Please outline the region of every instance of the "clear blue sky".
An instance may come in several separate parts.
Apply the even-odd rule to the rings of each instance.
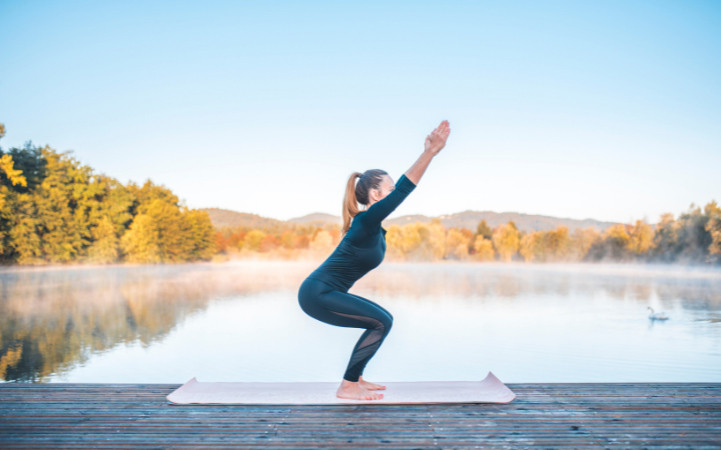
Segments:
[[[8,129],[2,147],[21,146],[26,140],[72,153],[81,162],[124,182],[151,179],[172,189],[190,208],[219,207],[284,219],[319,211],[339,215],[345,181],[351,172],[382,167],[396,180],[420,155],[426,134],[445,118],[453,129],[447,146],[432,163],[414,193],[393,213],[439,215],[468,210],[506,211],[627,222],[642,218],[654,224],[662,212],[677,214],[721,197],[721,1],[470,1],[466,2],[156,1],[0,1],[0,6],[0,120]]]

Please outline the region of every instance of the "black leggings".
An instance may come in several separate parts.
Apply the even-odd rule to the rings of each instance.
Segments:
[[[348,381],[357,382],[362,374],[367,363],[376,352],[391,329],[393,318],[389,312],[377,304],[360,296],[340,291],[322,281],[308,277],[300,287],[298,294],[299,305],[305,313],[314,318],[323,322],[344,327],[365,328],[366,330],[360,337],[353,350],[343,378]]]

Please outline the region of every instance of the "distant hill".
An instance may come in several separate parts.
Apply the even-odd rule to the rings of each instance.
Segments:
[[[491,211],[474,211],[468,210],[457,213],[438,216],[444,226],[448,228],[453,227],[462,227],[475,231],[478,224],[484,219],[491,229],[507,223],[511,220],[515,223],[519,230],[526,231],[546,231],[555,229],[562,225],[568,227],[570,232],[577,228],[593,227],[600,232],[615,224],[615,222],[606,222],[588,218],[583,220],[539,215],[535,215],[513,212],[507,212],[499,213]],[[419,214],[418,215],[404,216],[388,220],[387,223],[401,225],[414,222],[429,222],[433,219]]]
[[[255,214],[243,213],[225,209],[213,208],[201,208],[202,211],[207,211],[214,227],[218,228],[243,226],[261,229],[282,226],[285,222],[277,219],[263,217]]]
[[[474,231],[480,221],[485,220],[491,229],[512,220],[521,231],[546,231],[555,229],[562,225],[568,227],[570,232],[577,228],[593,227],[600,232],[617,223],[601,221],[589,218],[582,220],[512,212],[474,211],[468,210],[462,212],[446,215],[442,215],[437,217],[446,228],[463,227]],[[327,224],[332,225],[342,225],[342,217],[324,213],[314,213],[284,221],[263,217],[258,215],[215,208],[204,208],[209,214],[211,221],[216,228],[245,226],[251,228],[271,228],[291,224],[323,226]],[[384,226],[395,225],[403,225],[416,222],[426,223],[431,221],[435,218],[423,215],[406,215],[384,221]]]
[[[289,219],[287,222],[305,225],[314,225],[335,224],[342,224],[342,217],[324,213],[313,213],[301,217]]]

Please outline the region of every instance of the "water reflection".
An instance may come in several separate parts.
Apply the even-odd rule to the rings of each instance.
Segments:
[[[206,306],[210,299],[221,296],[242,295],[274,289],[291,275],[288,271],[264,270],[264,264],[215,266],[206,264],[192,265],[55,268],[51,269],[29,268],[0,271],[2,299],[0,306],[0,377],[5,380],[28,381],[44,381],[53,373],[86,361],[92,354],[112,348],[121,343],[139,342],[144,348],[162,340],[173,327]]]
[[[587,333],[600,320],[606,331],[623,335],[646,313],[646,306],[671,312],[671,324],[647,322],[647,329],[667,333],[669,342],[706,348],[694,364],[717,364],[721,321],[721,272],[668,266],[479,264],[384,264],[354,285],[352,292],[392,304],[408,318],[406,327],[418,323],[419,331],[431,317],[443,317],[446,328],[415,334],[413,328],[395,338],[397,346],[413,336],[413,346],[426,341],[429,351],[466,345],[470,350],[480,339],[495,339],[494,348],[484,347],[483,358],[495,351],[500,359],[504,350],[539,355],[552,355],[558,368],[572,360],[576,366],[587,357],[580,348],[572,347],[567,340],[584,341],[598,355],[606,354],[597,335]],[[203,315],[216,301],[225,301],[238,317],[237,335],[225,336],[226,342],[251,341],[261,316],[269,328],[274,321],[287,320],[289,324],[304,320],[295,303],[295,293],[302,279],[320,262],[241,261],[222,264],[56,268],[17,268],[0,270],[0,379],[8,381],[53,381],[122,345],[149,350],[164,343],[173,331]],[[295,347],[267,341],[265,351],[297,353],[303,348],[300,342]],[[604,364],[632,365],[631,359],[608,352]],[[325,324],[316,342],[325,342],[335,332]],[[439,378],[450,379],[447,373],[425,371],[426,378],[435,372]],[[338,346],[339,358],[345,358],[346,347]],[[276,315],[266,317],[269,308],[276,308]],[[267,328],[269,334],[279,334],[277,329]],[[280,296],[268,299],[267,294],[276,292]],[[204,328],[212,330],[212,322],[205,322]],[[544,362],[535,360],[535,371]],[[565,333],[554,337],[560,327]],[[417,363],[408,359],[408,368]],[[493,321],[515,325],[501,326]],[[458,365],[458,359],[446,363]]]
[[[512,299],[521,295],[535,295],[541,297],[550,295],[566,297],[572,294],[589,296],[601,292],[615,299],[633,298],[645,306],[649,301],[658,300],[661,306],[668,307],[677,299],[686,300],[686,307],[707,310],[721,308],[721,270],[696,270],[682,267],[603,265],[575,265],[477,264],[439,264],[388,265],[368,275],[354,286],[385,296],[403,295],[418,298],[437,298],[441,301],[449,296],[470,300],[487,297],[500,297]]]

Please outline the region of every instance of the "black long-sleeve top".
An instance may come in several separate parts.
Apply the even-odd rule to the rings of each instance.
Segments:
[[[315,270],[307,277],[318,279],[325,282],[339,290],[347,292],[357,280],[376,267],[382,262],[386,251],[385,230],[380,223],[412,192],[416,185],[403,174],[395,185],[395,189],[382,199],[374,203],[366,210],[359,213],[353,218],[351,226],[339,244],[329,257]]]

